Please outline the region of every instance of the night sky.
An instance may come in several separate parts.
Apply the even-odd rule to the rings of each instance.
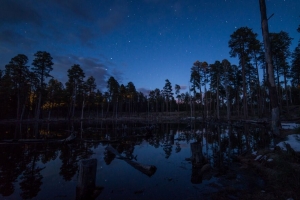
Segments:
[[[68,80],[67,71],[73,64],[80,64],[87,77],[93,75],[96,80],[98,87],[102,92],[106,91],[106,82],[111,75],[120,83],[126,85],[129,81],[133,82],[137,90],[145,93],[156,88],[162,89],[165,84],[165,79],[169,79],[174,89],[175,84],[181,85],[182,89],[189,88],[190,68],[196,60],[206,61],[210,64],[218,60],[228,59],[232,64],[238,64],[237,58],[230,58],[228,43],[231,34],[238,28],[247,26],[258,34],[258,39],[262,41],[260,23],[259,0],[85,0],[1,0],[0,11],[0,69],[4,69],[5,65],[9,63],[10,59],[18,54],[26,54],[29,59],[28,66],[32,63],[34,53],[40,50],[49,52],[53,58],[53,68],[52,75],[64,84]],[[269,32],[286,31],[293,38],[291,52],[295,48],[300,38],[300,34],[296,31],[300,22],[300,0],[266,0],[268,16],[275,14],[269,21]],[[184,92],[188,90],[180,90]]]

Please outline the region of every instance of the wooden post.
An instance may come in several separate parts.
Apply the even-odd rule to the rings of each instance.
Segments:
[[[203,162],[202,147],[201,143],[197,142],[195,142],[190,144],[192,153],[192,161],[193,167],[202,166]]]
[[[192,170],[191,181],[192,184],[197,184],[202,183],[202,177],[199,172],[201,170],[198,168],[194,168],[193,166]]]
[[[95,183],[97,166],[97,159],[91,159],[87,160],[81,160],[79,164],[79,175],[76,190],[76,200],[93,199],[95,189],[96,189]]]

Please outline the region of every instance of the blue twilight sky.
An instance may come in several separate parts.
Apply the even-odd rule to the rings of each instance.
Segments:
[[[54,65],[51,74],[64,84],[67,80],[67,70],[74,64],[80,64],[87,77],[94,76],[98,87],[102,92],[106,91],[106,82],[111,75],[120,83],[126,85],[129,81],[133,82],[137,90],[145,93],[156,88],[162,89],[165,84],[165,79],[169,79],[173,87],[177,84],[182,87],[181,93],[187,91],[190,75],[190,68],[196,60],[213,63],[217,60],[227,59],[233,64],[238,64],[238,60],[229,56],[228,42],[232,33],[239,27],[247,26],[258,34],[258,39],[262,41],[260,23],[259,0],[84,0],[1,0],[0,13],[0,69],[3,69],[10,59],[18,54],[28,55],[30,67],[33,59],[33,54],[40,50],[49,52],[53,58]],[[300,22],[300,0],[266,0],[268,16],[275,14],[269,21],[269,32],[287,31],[293,39],[291,49],[293,51],[300,37],[296,30]]]

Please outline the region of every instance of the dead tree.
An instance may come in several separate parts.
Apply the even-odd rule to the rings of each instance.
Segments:
[[[267,67],[267,84],[269,89],[269,93],[272,109],[272,133],[278,136],[280,135],[280,127],[279,110],[278,99],[274,77],[274,70],[271,53],[271,47],[269,39],[268,21],[266,11],[266,7],[265,0],[259,0],[260,6],[261,20],[262,32],[264,43],[265,52],[265,56]]]

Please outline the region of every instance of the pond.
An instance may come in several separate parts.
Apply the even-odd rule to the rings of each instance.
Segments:
[[[204,199],[210,199],[211,195],[229,186],[239,189],[252,189],[256,187],[263,188],[264,184],[260,177],[244,172],[234,160],[239,155],[251,152],[259,147],[269,147],[274,145],[269,136],[268,127],[262,125],[246,124],[237,125],[189,123],[149,124],[124,122],[104,123],[77,123],[71,124],[57,123],[40,124],[37,126],[33,124],[1,124],[0,131],[0,199],[79,199],[75,192],[79,181],[80,161],[88,159],[96,159],[96,171],[95,184],[100,191],[96,199],[196,199],[200,197]],[[196,144],[200,147],[205,163],[209,163],[210,169],[199,175],[200,168],[195,167],[191,159],[191,144]],[[137,164],[143,166],[155,166],[156,170],[150,174],[146,174],[134,166]],[[64,138],[68,137],[70,128],[76,130],[77,140],[70,142],[61,142]],[[46,140],[40,142],[28,139],[34,138],[37,130],[40,138]],[[118,153],[111,152],[110,148],[116,150]],[[237,198],[237,194],[233,194],[232,198]],[[15,141],[16,135],[19,142]]]

